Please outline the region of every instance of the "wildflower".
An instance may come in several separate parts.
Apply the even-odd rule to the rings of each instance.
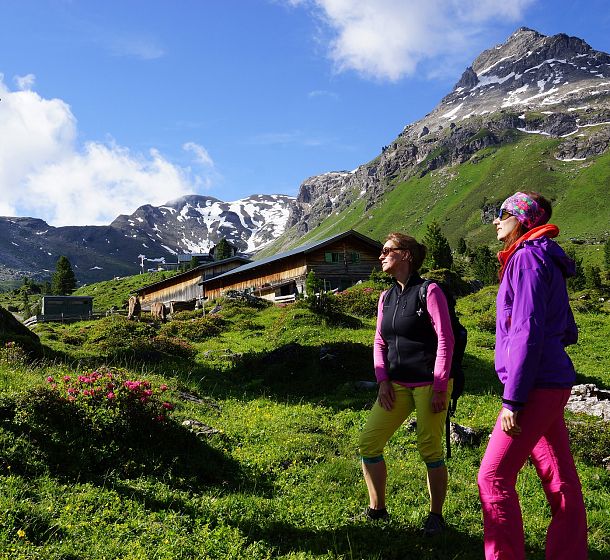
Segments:
[[[54,380],[52,376],[48,376],[46,379],[48,383],[53,383]]]
[[[162,405],[162,407],[168,410],[173,410],[173,408],[174,408],[172,404],[168,402],[163,402]]]
[[[140,398],[140,401],[144,404],[145,404],[149,401],[148,397],[143,396],[143,397]]]
[[[143,395],[147,397],[148,397],[152,396],[153,392],[151,389],[147,389],[143,391]]]
[[[166,417],[163,415],[161,414],[157,416],[156,417],[155,419],[160,422],[161,422],[165,421]]]
[[[71,379],[72,378],[68,375],[66,375],[63,377],[63,381],[65,382],[69,382]]]
[[[164,391],[168,390],[168,386],[165,384],[161,384],[159,388],[160,390],[160,391],[164,392]]]
[[[115,396],[114,392],[110,391],[112,392],[110,392],[106,395],[107,399],[111,400],[115,398]]]
[[[19,529],[17,532],[17,536],[20,538],[24,538],[25,536],[25,531],[23,529]]]

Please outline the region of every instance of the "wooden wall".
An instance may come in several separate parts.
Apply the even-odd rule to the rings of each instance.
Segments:
[[[294,282],[299,292],[304,292],[305,280],[309,271],[313,270],[317,278],[325,280],[327,289],[346,289],[361,280],[367,280],[374,268],[381,268],[378,259],[381,247],[375,247],[355,237],[346,237],[312,252],[294,255],[247,270],[242,273],[238,272],[226,278],[208,281],[204,286],[205,296],[211,299],[219,297],[228,290],[254,290],[268,294],[277,286],[276,296],[281,286]],[[326,253],[339,253],[339,261],[331,263],[326,262]],[[359,254],[359,262],[352,262],[351,253]]]
[[[140,289],[138,292],[143,310],[148,310],[152,303],[158,302],[166,304],[172,301],[189,301],[203,298],[203,288],[199,284],[202,280],[225,273],[243,264],[242,262],[235,261],[209,266],[203,269],[189,271],[154,285]]]

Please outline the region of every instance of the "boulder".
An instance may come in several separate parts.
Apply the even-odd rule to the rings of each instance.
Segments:
[[[26,339],[38,346],[40,343],[39,337],[19,321],[7,310],[0,306],[0,341],[4,342],[17,339]]]

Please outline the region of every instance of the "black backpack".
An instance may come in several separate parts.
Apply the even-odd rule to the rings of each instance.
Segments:
[[[435,283],[440,287],[446,298],[455,342],[454,347],[450,376],[453,380],[453,385],[451,401],[448,405],[448,412],[446,422],[446,435],[447,457],[451,458],[450,441],[450,417],[455,414],[458,399],[463,394],[465,383],[465,378],[463,366],[463,362],[467,341],[467,329],[460,323],[455,310],[455,298],[450,289],[441,283],[433,281],[425,278],[419,289],[419,297],[422,307],[427,310],[427,305],[426,301],[428,288],[430,284]]]

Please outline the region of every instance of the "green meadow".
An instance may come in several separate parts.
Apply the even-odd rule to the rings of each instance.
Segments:
[[[561,229],[560,240],[565,244],[570,238],[584,241],[603,240],[608,237],[608,209],[604,204],[591,202],[606,200],[610,176],[610,153],[582,161],[560,161],[553,156],[560,141],[539,135],[516,132],[511,143],[481,149],[469,161],[435,170],[421,176],[417,173],[406,180],[398,176],[389,180],[386,192],[379,202],[366,210],[364,200],[355,195],[355,203],[346,208],[330,215],[293,245],[324,238],[351,229],[375,239],[383,239],[390,231],[404,231],[419,238],[425,234],[427,225],[434,221],[438,222],[452,246],[456,247],[460,237],[464,238],[469,246],[490,245],[495,241],[494,228],[482,220],[481,209],[485,204],[498,204],[516,190],[539,191],[553,202],[553,222]],[[596,250],[600,246],[588,245],[585,259],[599,264],[601,257]],[[282,239],[260,251],[261,256],[273,255]],[[590,127],[585,133],[592,134],[597,127]]]
[[[367,522],[361,515],[368,501],[357,454],[357,439],[376,394],[373,388],[360,388],[359,381],[373,381],[372,346],[374,319],[369,312],[357,317],[339,302],[332,313],[318,314],[301,303],[266,307],[226,301],[214,317],[186,312],[167,325],[109,317],[93,322],[37,325],[44,351],[28,355],[12,347],[0,350],[0,559],[58,560],[247,558],[332,559],[475,559],[482,558],[482,524],[475,475],[499,407],[500,386],[493,369],[493,310],[495,291],[492,287],[459,299],[458,310],[470,336],[465,360],[467,384],[454,421],[477,430],[476,445],[451,448],[449,493],[444,513],[449,527],[445,535],[430,539],[420,533],[428,506],[424,467],[417,455],[415,435],[406,425],[387,445],[389,523]],[[588,514],[590,559],[599,560],[610,556],[610,472],[601,464],[610,449],[608,425],[589,417],[568,415],[577,465],[582,480]],[[582,341],[570,350],[581,381],[610,389],[607,342],[610,332],[607,312],[576,311]],[[524,514],[529,559],[544,559],[544,540],[550,512],[533,467],[526,466],[517,481]],[[361,309],[373,309],[378,291],[360,288]],[[107,381],[100,394],[83,395],[83,387],[97,388]]]

